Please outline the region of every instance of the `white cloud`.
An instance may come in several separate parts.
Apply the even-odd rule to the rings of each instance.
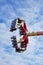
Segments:
[[[7,20],[9,19],[13,19],[15,16],[16,18],[16,14],[12,6],[7,4],[5,5],[2,7],[1,6],[0,14],[0,18],[3,18]]]

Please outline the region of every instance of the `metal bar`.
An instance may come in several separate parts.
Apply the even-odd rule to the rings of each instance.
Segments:
[[[41,32],[30,32],[26,35],[29,36],[42,36],[43,35],[43,31],[39,31]]]

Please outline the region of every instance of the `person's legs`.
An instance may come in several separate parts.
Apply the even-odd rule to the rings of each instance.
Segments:
[[[15,48],[16,52],[21,52],[21,49],[19,48]]]
[[[12,36],[14,37],[11,37],[11,39],[13,47],[17,48],[15,47],[17,47],[17,43],[16,36]]]

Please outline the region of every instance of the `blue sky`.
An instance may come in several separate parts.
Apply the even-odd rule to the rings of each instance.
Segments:
[[[42,31],[43,29],[43,0],[0,0],[0,65],[43,65],[43,36],[41,36],[35,37],[37,36],[33,37],[29,37],[29,43],[27,49],[24,53],[16,53],[14,49],[13,50],[10,38],[14,33],[9,32],[10,27],[11,23],[12,20],[18,17],[24,19],[26,22],[26,24],[28,28],[29,32],[34,31]]]

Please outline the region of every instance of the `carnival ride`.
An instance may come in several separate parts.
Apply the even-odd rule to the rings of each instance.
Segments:
[[[43,31],[33,32],[28,32],[27,27],[25,21],[19,18],[15,19],[13,22],[12,20],[10,31],[12,32],[17,30],[18,28],[19,30],[19,34],[21,38],[17,41],[16,36],[12,36],[11,39],[13,47],[14,49],[15,47],[16,52],[24,52],[27,48],[27,44],[28,46],[29,41],[28,37],[33,36],[43,36]],[[18,45],[20,42],[20,47],[18,47]]]

